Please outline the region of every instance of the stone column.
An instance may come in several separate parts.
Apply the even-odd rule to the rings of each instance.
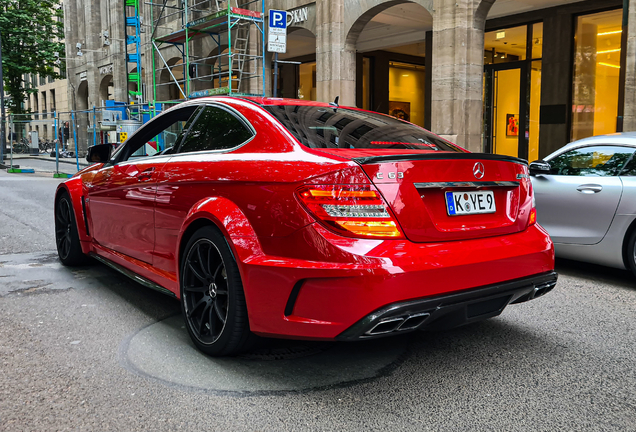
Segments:
[[[482,151],[484,33],[486,16],[495,0],[435,0],[433,16],[432,83],[431,97],[432,109],[432,131],[472,151]]]
[[[355,75],[356,53],[354,44],[347,43],[344,25],[344,0],[319,0],[316,2],[317,20],[316,55],[317,68],[316,72],[317,78],[317,101],[332,102],[336,96],[340,96],[340,104],[354,107],[356,102],[355,93]]]
[[[624,118],[623,129],[625,132],[630,131],[636,131],[636,0],[630,0],[629,3],[627,46],[622,48],[627,50],[625,77],[625,90],[624,113]]]

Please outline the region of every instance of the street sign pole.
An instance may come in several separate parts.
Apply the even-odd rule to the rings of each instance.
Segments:
[[[274,53],[274,76],[273,97],[278,97],[279,66],[278,53],[286,53],[287,29],[287,12],[285,11],[271,9],[269,11],[268,34],[268,51]]]
[[[2,41],[0,35],[0,132],[1,136],[0,141],[0,164],[4,159],[4,155],[6,148],[5,117],[4,85],[3,79],[2,56]]]
[[[278,56],[278,53],[274,53],[274,80],[273,93],[273,97],[276,98],[278,97],[278,85],[279,81],[278,77],[279,73]]]

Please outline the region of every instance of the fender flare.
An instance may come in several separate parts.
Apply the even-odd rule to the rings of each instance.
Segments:
[[[88,254],[90,251],[90,246],[91,238],[88,234],[87,225],[87,218],[85,214],[82,198],[85,196],[84,185],[80,176],[70,179],[60,184],[57,189],[55,195],[55,203],[56,205],[59,195],[64,191],[69,194],[74,212],[78,233],[83,253]]]
[[[224,236],[240,270],[242,276],[245,276],[244,263],[252,257],[262,255],[263,253],[255,232],[249,221],[241,209],[232,201],[223,197],[208,197],[199,201],[192,206],[183,223],[178,238],[176,255],[178,264],[177,269],[177,281],[180,277],[180,266],[183,250],[185,246],[184,236],[189,237],[198,226],[200,222],[212,223],[219,229]]]

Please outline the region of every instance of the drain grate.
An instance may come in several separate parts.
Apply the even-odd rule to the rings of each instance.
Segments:
[[[239,355],[238,358],[250,360],[269,361],[295,359],[316,355],[324,352],[331,348],[335,344],[330,342],[311,342],[283,340],[267,340],[264,345],[249,352]]]

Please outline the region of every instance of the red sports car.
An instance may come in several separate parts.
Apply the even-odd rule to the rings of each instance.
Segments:
[[[60,185],[55,196],[56,241],[60,259],[66,265],[80,264],[89,255],[148,286],[180,299],[187,329],[197,348],[210,355],[231,355],[249,348],[256,335],[303,339],[352,341],[429,328],[448,328],[496,316],[509,304],[531,300],[551,290],[556,283],[553,246],[547,233],[537,224],[532,189],[526,162],[512,157],[470,153],[417,126],[389,116],[331,104],[267,98],[217,97],[187,101],[157,116],[132,135],[112,156],[109,144],[90,147],[87,159],[95,163]]]

